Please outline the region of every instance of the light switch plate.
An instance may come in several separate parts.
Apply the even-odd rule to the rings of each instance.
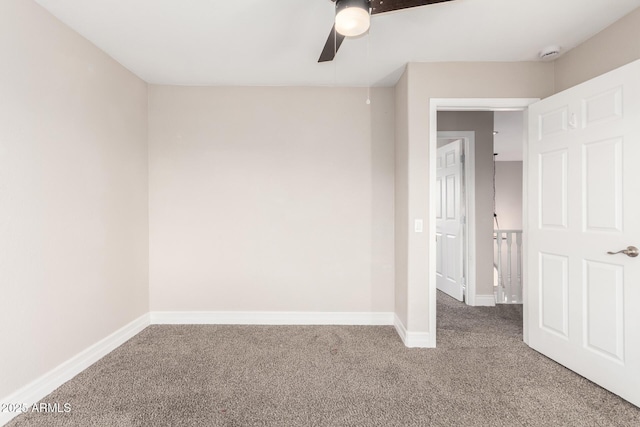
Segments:
[[[423,231],[423,220],[421,219],[415,219],[414,226],[414,231],[417,233],[422,233]]]

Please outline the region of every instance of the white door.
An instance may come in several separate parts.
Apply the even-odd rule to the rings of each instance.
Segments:
[[[528,273],[527,281],[529,345],[554,360],[640,407],[640,259],[623,254],[609,255],[607,251],[617,251],[640,244],[640,60],[534,104],[529,108],[528,181]]]
[[[457,140],[437,149],[436,170],[436,185],[438,193],[436,208],[436,280],[437,288],[460,301],[463,301],[462,260],[463,252],[461,218],[461,183],[462,165],[461,160],[462,140]]]

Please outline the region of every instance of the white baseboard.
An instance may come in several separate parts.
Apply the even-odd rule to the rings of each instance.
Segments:
[[[495,298],[494,294],[480,295],[476,294],[473,302],[473,306],[491,306],[491,307],[495,306]]]
[[[261,312],[257,311],[243,312],[182,311],[181,311],[151,311],[150,316],[150,324],[200,324],[243,325],[394,325],[394,313],[390,312]]]
[[[394,314],[394,326],[403,343],[406,345],[406,337],[407,333],[406,329],[401,321],[398,317],[398,316]]]
[[[413,348],[436,348],[435,338],[433,335],[427,332],[413,332],[407,331],[404,325],[398,317],[397,315],[394,315],[394,326],[396,330],[406,347]]]
[[[88,348],[10,395],[3,398],[0,402],[7,403],[20,404],[28,408],[43,398],[125,342],[140,332],[150,324],[148,313],[131,322]],[[0,412],[0,426],[7,423],[22,412]]]

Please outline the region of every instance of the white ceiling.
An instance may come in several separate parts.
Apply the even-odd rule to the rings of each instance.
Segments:
[[[320,85],[358,86],[395,84],[406,62],[469,61],[517,61],[536,60],[538,52],[547,45],[559,44],[566,51],[593,35],[640,5],[640,0],[459,0],[373,16],[369,36],[345,40],[334,62],[318,64],[317,60],[332,26],[334,4],[327,0],[35,0],[41,5],[147,82],[161,84],[200,85],[285,85],[289,86]]]

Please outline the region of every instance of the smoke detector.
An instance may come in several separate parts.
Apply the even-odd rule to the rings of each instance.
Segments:
[[[560,54],[560,48],[561,47],[553,45],[555,46],[550,46],[546,47],[540,51],[539,56],[539,58],[543,61],[550,61],[556,59]]]

